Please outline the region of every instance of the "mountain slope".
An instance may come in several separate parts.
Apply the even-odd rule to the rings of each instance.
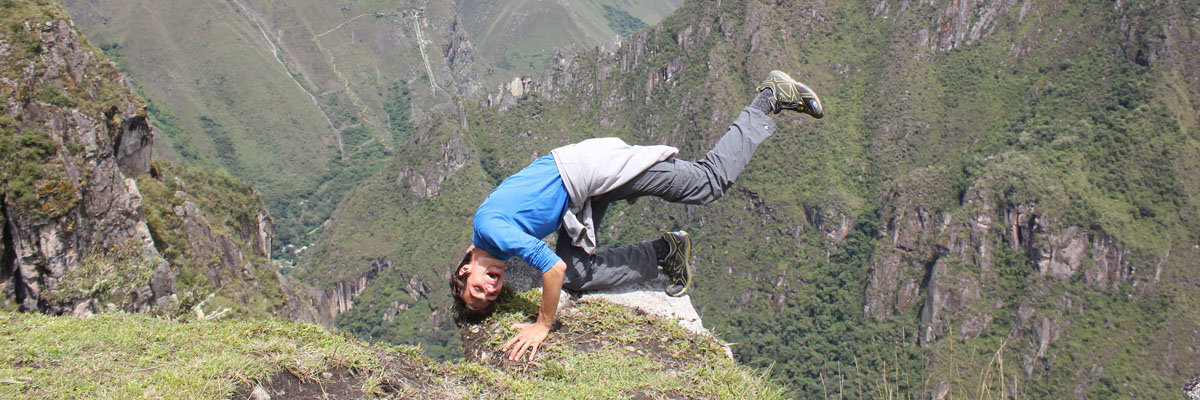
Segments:
[[[644,1],[633,2],[612,0],[566,1],[553,2],[537,1],[491,1],[465,0],[456,2],[459,26],[470,35],[475,48],[499,71],[483,81],[491,86],[517,75],[535,75],[543,71],[556,48],[572,45],[585,48],[604,43],[618,34],[625,35],[646,25],[653,25],[676,9],[683,2],[678,0]]]
[[[613,35],[596,11],[601,5],[581,2],[558,14],[563,24],[506,36],[473,35],[463,31],[457,4],[448,0],[340,1],[336,2],[251,0],[221,1],[92,1],[64,0],[64,4],[84,32],[122,66],[123,71],[142,84],[138,90],[147,100],[151,124],[162,133],[157,150],[164,158],[223,169],[258,188],[277,223],[279,257],[295,259],[295,251],[313,242],[334,208],[347,191],[377,171],[393,155],[394,147],[411,135],[411,122],[458,96],[481,98],[487,88],[512,79],[517,72],[490,67],[502,53],[497,48],[539,49],[539,69],[553,47],[577,43],[588,47]],[[621,3],[621,8],[649,20],[657,20],[678,5],[675,1]],[[474,9],[471,19],[501,23],[509,14]],[[487,46],[472,46],[473,39],[488,42]]]
[[[269,259],[273,231],[271,217],[263,207],[258,191],[226,174],[150,160],[155,133],[148,124],[145,107],[116,67],[77,33],[71,21],[56,3],[45,1],[3,4],[0,62],[0,91],[4,96],[4,112],[0,116],[0,220],[3,232],[0,247],[0,304],[4,309],[84,316],[109,309],[200,319],[226,314],[262,317],[278,316],[315,322],[318,313],[303,296],[305,289],[280,274]]]
[[[417,310],[427,333],[447,300],[424,292],[399,309],[387,299],[419,282],[440,281],[469,238],[469,212],[498,181],[554,147],[588,137],[618,135],[633,143],[676,144],[687,159],[701,155],[751,96],[751,86],[771,69],[785,69],[821,92],[828,116],[816,121],[787,114],[776,117],[780,132],[766,142],[727,197],[704,208],[645,201],[613,208],[600,241],[614,246],[652,237],[656,228],[685,228],[698,239],[695,300],[706,322],[731,343],[742,361],[774,363],[773,372],[806,397],[821,397],[832,377],[849,386],[885,379],[907,397],[977,395],[982,389],[1023,398],[1167,397],[1194,374],[1197,324],[1195,278],[1200,156],[1200,80],[1193,3],[1066,4],[1050,1],[929,4],[891,1],[830,4],[722,1],[720,7],[690,1],[657,26],[638,32],[616,46],[558,54],[527,96],[503,111],[468,104],[432,117],[406,147],[420,154],[394,164],[351,193],[298,273],[314,282],[356,278],[370,265],[386,265],[376,281],[355,280],[359,296],[338,323],[350,325]]]

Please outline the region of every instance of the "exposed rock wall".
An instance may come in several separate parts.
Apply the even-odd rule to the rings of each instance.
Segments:
[[[320,322],[331,327],[335,318],[339,315],[349,310],[354,304],[354,298],[363,292],[366,288],[368,283],[376,277],[380,272],[391,267],[390,261],[382,260],[376,260],[370,264],[369,268],[364,274],[351,279],[334,283],[331,288],[325,290],[317,289],[309,289],[309,296],[319,313]]]
[[[61,313],[73,310],[80,299],[47,300],[69,283],[63,281],[69,270],[83,260],[119,248],[135,247],[146,258],[159,259],[146,225],[139,212],[142,197],[132,177],[149,171],[149,159],[154,136],[146,121],[146,115],[124,79],[113,64],[100,61],[90,46],[81,43],[71,22],[61,15],[46,22],[26,21],[12,33],[37,44],[35,54],[6,53],[2,62],[6,71],[0,78],[0,92],[4,93],[4,114],[13,120],[10,134],[28,138],[49,139],[52,145],[39,170],[13,172],[37,176],[24,186],[9,180],[3,208],[6,256],[0,283],[5,298],[23,310]],[[129,310],[146,310],[155,300],[172,294],[170,285],[156,285],[156,292],[147,285],[122,308]]]
[[[29,311],[82,314],[113,308],[138,312],[191,313],[184,307],[200,306],[212,295],[246,314],[284,316],[300,320],[316,321],[316,313],[295,283],[282,276],[269,261],[274,225],[254,190],[226,176],[179,166],[151,164],[155,136],[141,102],[119,71],[76,33],[74,25],[54,3],[31,3],[8,9],[29,18],[0,35],[0,92],[4,98],[0,129],[6,147],[0,161],[5,172],[0,183],[0,215],[4,232],[0,241],[0,289],[6,307]],[[218,214],[229,214],[228,220],[217,220],[203,209],[223,206],[222,201],[238,202],[239,210],[217,210]]]

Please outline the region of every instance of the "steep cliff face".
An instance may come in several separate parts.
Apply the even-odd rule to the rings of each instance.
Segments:
[[[177,274],[176,287],[179,312],[193,312],[199,315],[225,311],[244,316],[264,317],[273,316],[304,322],[321,322],[319,315],[309,296],[309,288],[282,274],[286,270],[286,263],[278,264],[270,259],[273,221],[263,206],[256,190],[227,174],[155,160],[153,174],[141,175],[138,180],[147,200],[142,208],[156,247]]]
[[[285,316],[301,320],[316,321],[316,314],[299,287],[280,274],[269,259],[274,226],[256,191],[226,175],[150,161],[155,138],[142,103],[120,72],[79,35],[66,15],[52,2],[4,3],[4,32],[0,32],[0,91],[4,96],[4,114],[0,116],[3,175],[0,196],[3,231],[0,284],[6,307],[29,311],[82,314],[112,309],[206,316],[204,307],[244,314]]]
[[[153,245],[150,234],[139,210],[143,199],[133,178],[148,171],[153,134],[147,123],[145,113],[114,65],[98,58],[92,47],[81,43],[71,22],[53,7],[23,8],[7,6],[7,11],[45,10],[45,14],[25,19],[19,11],[4,18],[7,29],[0,54],[0,91],[4,98],[4,112],[0,119],[4,141],[3,211],[5,254],[0,283],[6,303],[27,311],[70,312],[87,300],[64,296],[76,282],[64,282],[76,266],[90,260],[98,261],[115,249],[126,248],[145,262],[158,283],[152,285],[143,280],[126,290],[128,296],[118,303],[126,310],[144,310],[173,293],[170,274]]]

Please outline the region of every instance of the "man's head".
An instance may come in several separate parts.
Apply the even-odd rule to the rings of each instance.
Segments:
[[[504,284],[505,262],[472,245],[452,272],[450,279],[451,294],[454,299],[456,311],[459,319],[472,319],[490,314]]]

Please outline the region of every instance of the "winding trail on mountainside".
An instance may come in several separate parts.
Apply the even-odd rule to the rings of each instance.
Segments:
[[[339,131],[330,118],[320,105],[316,96],[302,84],[287,66],[279,54],[283,51],[275,43],[279,38],[274,38],[263,28],[263,24],[256,20],[254,16],[247,7],[242,4],[237,0],[231,0],[231,2],[241,9],[260,32],[271,48],[273,56],[289,77],[294,83],[311,98],[315,107],[338,137],[339,149],[341,148]]]
[[[352,105],[358,108],[356,114],[360,120],[370,125],[375,128],[377,132],[383,135],[387,135],[387,131],[375,121],[370,118],[369,108],[365,103],[350,87],[349,82],[338,68],[334,55],[322,45],[319,39],[324,36],[338,30],[347,24],[364,16],[400,16],[400,13],[380,13],[366,13],[358,15],[347,20],[322,33],[314,35],[311,40],[316,44],[317,48],[327,56],[329,64],[341,82],[345,92],[350,98]],[[340,130],[337,135],[339,149],[342,153],[343,160],[345,156]],[[369,143],[369,141],[359,145],[361,146]],[[380,144],[388,147],[385,143],[381,142]]]
[[[353,107],[357,108],[355,113],[358,118],[375,129],[378,135],[372,135],[372,139],[377,139],[379,135],[388,135],[387,130],[380,126],[377,121],[370,118],[369,108],[361,98],[351,88],[348,80],[339,69],[334,55],[320,43],[320,38],[336,31],[348,24],[360,18],[367,16],[403,16],[395,11],[391,13],[375,12],[377,13],[364,13],[350,18],[321,33],[313,35],[311,39],[318,49],[326,55],[329,65],[342,84],[343,90],[349,98]],[[238,0],[228,0],[238,7],[251,23],[257,28],[269,45],[276,60],[283,68],[285,72],[312,100],[317,109],[325,119],[331,128],[339,153],[343,160],[346,158],[345,146],[342,134],[343,129],[359,125],[355,124],[338,128],[331,119],[321,106],[316,95],[309,90],[303,84],[287,66],[279,53],[287,53],[274,43],[283,41],[273,36],[262,27],[266,24],[257,18],[250,8],[243,4]],[[381,145],[388,147],[385,141],[380,141]],[[368,141],[359,146],[366,145],[372,141]]]

